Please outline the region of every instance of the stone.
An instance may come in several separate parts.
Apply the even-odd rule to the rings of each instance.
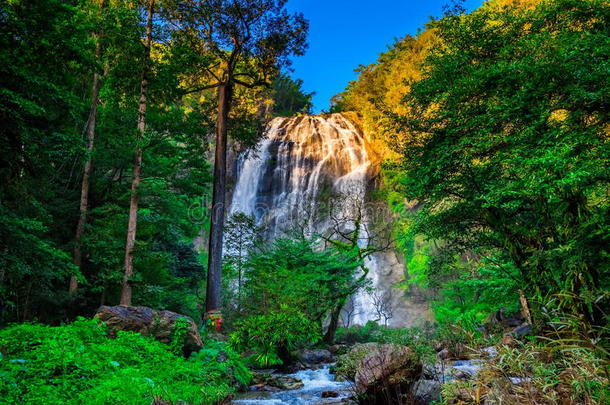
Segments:
[[[326,363],[330,363],[334,361],[334,357],[329,350],[321,349],[304,349],[297,352],[297,357],[300,362],[308,365],[312,365]]]
[[[442,389],[442,385],[439,381],[433,380],[419,380],[414,384],[413,389],[413,394],[417,400],[418,404],[425,405],[429,404],[436,401],[440,400],[441,396]]]
[[[492,346],[488,346],[490,347],[487,347],[480,349],[481,354],[486,357],[490,358],[494,358],[498,356],[498,352],[496,348]]]
[[[324,391],[321,393],[321,397],[324,398],[335,398],[339,396],[339,393],[335,391],[330,391]]]
[[[415,353],[410,347],[393,344],[382,344],[375,347],[360,361],[355,378],[357,393],[366,398],[366,403],[377,403],[390,396],[392,401],[398,401],[402,395],[408,393],[410,388],[420,377],[422,373],[422,366]]]
[[[336,344],[328,347],[328,351],[334,356],[337,355],[341,355],[347,353],[350,349],[351,348],[347,345],[341,344]]]
[[[281,390],[293,390],[303,388],[304,386],[303,382],[299,378],[287,376],[273,376],[266,380],[266,385],[277,388]]]
[[[145,336],[151,336],[163,343],[167,344],[171,343],[175,328],[174,327],[175,323],[180,319],[186,319],[189,325],[184,341],[183,351],[187,354],[201,349],[203,345],[198,329],[194,321],[188,316],[165,310],[161,311],[152,309],[148,307],[122,306],[101,306],[94,317],[104,322],[113,333],[120,330],[137,332]]]
[[[445,368],[442,364],[438,363],[440,364],[425,364],[423,365],[422,374],[422,378],[424,379],[431,380],[435,380],[442,376]]]
[[[522,338],[526,336],[531,335],[533,331],[533,326],[530,324],[525,323],[511,331],[509,334],[516,338]]]
[[[353,346],[349,352],[343,355],[339,356],[335,365],[331,367],[331,372],[335,374],[337,381],[343,381],[348,380],[353,381],[354,379],[361,360],[372,350],[379,345],[376,343],[365,343],[363,344],[358,344]]]
[[[437,353],[438,358],[442,360],[447,360],[451,358],[452,358],[451,352],[447,349],[443,349]]]
[[[504,334],[501,341],[501,345],[507,346],[510,347],[514,347],[516,343],[514,337],[509,334]]]

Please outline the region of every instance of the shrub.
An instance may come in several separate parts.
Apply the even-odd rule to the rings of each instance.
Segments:
[[[170,347],[156,341],[133,332],[118,332],[116,338],[108,337],[105,326],[94,320],[81,319],[71,324],[55,327],[31,324],[16,325],[0,331],[0,396],[8,403],[79,404],[149,404],[155,398],[173,402],[185,402],[193,404],[205,404],[217,402],[235,391],[232,382],[245,384],[250,377],[236,354],[219,342],[209,342],[203,350],[187,359],[173,353]]]
[[[321,338],[320,326],[313,322],[300,312],[283,306],[280,310],[263,315],[251,316],[237,324],[237,330],[230,337],[230,343],[236,350],[244,352],[250,350],[254,352],[253,358],[256,364],[263,367],[283,364],[290,359],[290,352],[316,342]]]

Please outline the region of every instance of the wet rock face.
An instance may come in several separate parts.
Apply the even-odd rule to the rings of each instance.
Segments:
[[[414,351],[410,347],[391,344],[384,344],[373,347],[360,362],[355,377],[356,389],[364,404],[379,404],[388,403],[388,397],[400,404],[400,398],[409,393],[413,383],[419,379],[422,373],[422,365]]]
[[[190,317],[166,310],[160,311],[145,307],[123,306],[101,306],[94,317],[100,320],[107,324],[111,331],[116,331],[120,330],[137,332],[145,336],[151,336],[160,342],[168,344],[171,342],[175,328],[175,323],[180,319],[186,319],[190,326],[186,333],[183,350],[187,354],[202,348],[203,344],[197,326]]]
[[[301,380],[295,377],[287,376],[277,377],[270,378],[267,382],[267,384],[282,390],[293,390],[303,388],[304,384]]]
[[[418,404],[429,404],[436,401],[440,400],[441,396],[442,389],[442,385],[439,381],[431,380],[419,380],[414,384],[413,389],[413,394]]]
[[[335,398],[339,396],[339,393],[335,391],[330,391],[330,390],[328,391],[323,391],[321,394],[321,398]]]
[[[297,357],[299,361],[307,366],[311,366],[321,364],[334,362],[333,356],[329,350],[319,349],[304,349],[297,352]]]

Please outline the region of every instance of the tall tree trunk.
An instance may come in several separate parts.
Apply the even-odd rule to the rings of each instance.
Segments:
[[[136,149],[135,160],[133,168],[129,215],[125,253],[124,270],[124,274],[120,301],[120,305],[131,305],[132,297],[132,293],[131,278],[133,274],[133,256],[136,236],[137,224],[138,194],[141,178],[142,152],[141,142],[144,136],[145,130],[145,122],[147,106],[147,100],[148,80],[150,57],[152,41],[152,33],[154,10],[154,0],[149,0],[147,16],[146,35],[144,46],[145,50],[143,65],[137,127],[139,135],[136,144]]]
[[[338,328],[340,317],[341,312],[344,306],[347,301],[347,298],[341,300],[332,311],[331,314],[329,325],[325,334],[324,338],[324,342],[330,344],[334,343],[335,335]]]
[[[97,114],[97,108],[99,101],[99,95],[101,84],[101,74],[96,70],[93,75],[92,92],[90,110],[86,128],[87,145],[86,158],[85,164],[83,170],[79,211],[79,218],[75,234],[73,258],[73,262],[81,271],[82,261],[82,244],[88,212],[88,199],[92,166],[92,155],[94,147],[95,133]],[[102,54],[102,48],[100,40],[101,32],[94,34],[96,41],[95,58],[96,62],[100,62]],[[74,274],[70,276],[69,291],[70,295],[74,294],[78,287],[78,280]],[[108,0],[102,0],[99,11],[103,11],[107,5]]]
[[[206,296],[206,314],[220,310],[221,285],[222,253],[223,234],[225,214],[226,182],[226,158],[227,136],[227,121],[232,99],[232,83],[230,78],[218,87],[218,112],[216,128],[215,163],[214,168],[213,191],[210,238],[209,243],[208,270]]]

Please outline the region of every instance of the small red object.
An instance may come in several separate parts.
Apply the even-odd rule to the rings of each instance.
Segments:
[[[204,318],[206,320],[210,320],[212,324],[213,324],[216,331],[216,332],[220,333],[221,331],[222,324],[223,320],[221,312],[218,310],[213,310],[205,313]]]

